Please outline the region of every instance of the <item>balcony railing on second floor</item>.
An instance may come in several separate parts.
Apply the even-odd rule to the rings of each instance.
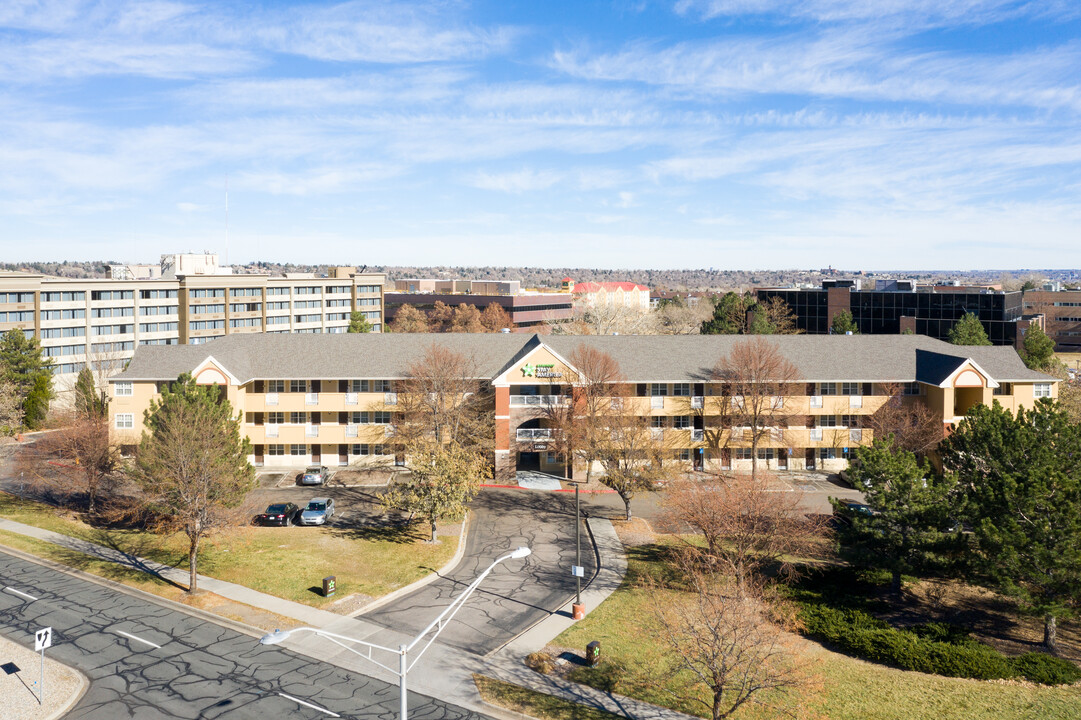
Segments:
[[[690,405],[691,409],[703,409],[704,405],[704,396],[691,396],[690,401]]]
[[[279,396],[277,392],[269,392],[265,394],[265,405],[278,405],[279,401]]]
[[[319,401],[319,393],[312,393],[310,392],[305,394],[305,405],[318,405]]]
[[[704,429],[692,429],[691,434],[691,438],[692,442],[702,442],[705,438],[704,433]]]
[[[823,433],[822,428],[818,427],[814,427],[809,429],[809,437],[811,441],[821,441],[823,438]]]
[[[547,407],[566,405],[569,399],[565,396],[559,395],[511,395],[509,403],[512,407],[534,406]]]
[[[558,430],[549,428],[518,428],[516,431],[516,441],[525,441],[550,440],[558,437]]]
[[[310,425],[306,427],[306,437],[319,437],[319,425]]]
[[[862,441],[862,429],[852,428],[849,432],[850,441],[854,443],[858,443]]]

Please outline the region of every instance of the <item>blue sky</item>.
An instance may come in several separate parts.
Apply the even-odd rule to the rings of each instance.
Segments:
[[[255,259],[330,263],[753,268],[977,268],[1081,267],[1081,5],[1071,0],[680,0],[673,2],[354,2],[342,3],[5,0],[0,5],[0,248],[6,260],[108,258],[150,262],[166,251],[216,249],[235,262]]]

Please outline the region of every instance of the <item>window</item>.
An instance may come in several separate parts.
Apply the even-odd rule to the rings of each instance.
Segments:
[[[91,308],[91,317],[95,318],[125,317],[133,316],[134,312],[134,307],[108,307],[104,308]]]
[[[266,324],[271,325],[288,324],[290,320],[289,316],[285,315],[286,316],[271,316],[266,318]]]
[[[382,444],[353,444],[351,447],[351,454],[356,455],[384,455],[389,454],[387,451],[386,446]]]
[[[906,382],[903,386],[903,394],[908,396],[923,395],[923,389],[921,383],[917,382]]]
[[[380,304],[379,298],[358,298],[356,302],[356,306],[375,306]]]
[[[217,298],[224,298],[225,294],[223,289],[193,289],[189,291],[189,298],[192,299]]]
[[[141,306],[139,309],[139,314],[143,316],[164,315],[176,315],[179,307],[175,305],[162,305],[160,306]]]
[[[775,452],[773,448],[759,448],[757,452],[758,452],[758,460],[772,460],[774,457],[774,452]]]
[[[735,459],[740,460],[751,460],[753,457],[753,452],[751,448],[735,448],[734,453]]]
[[[93,335],[95,336],[121,334],[132,334],[135,325],[127,324],[125,325],[106,325],[93,327]]]
[[[359,422],[362,424],[381,424],[385,425],[391,423],[391,419],[392,413],[388,411],[374,411],[372,412],[366,411],[360,413],[360,418]]]
[[[75,355],[82,354],[85,349],[85,345],[73,345],[55,346],[42,348],[42,355],[45,357],[57,357],[69,355]]]
[[[690,396],[690,383],[674,383],[673,388],[672,395],[677,396]]]
[[[14,311],[12,312],[0,312],[0,322],[33,322],[34,318],[34,311]]]
[[[117,397],[125,397],[133,395],[133,383],[129,381],[119,381],[114,384],[114,395]]]
[[[122,300],[129,300],[133,299],[133,290],[101,290],[97,291],[91,291],[91,301],[97,301]]]
[[[1052,390],[1052,383],[1036,383],[1034,386],[1034,398],[1050,398]]]
[[[826,383],[819,383],[819,390],[818,394],[823,396],[830,395],[837,395],[837,387],[836,383],[832,382]]]
[[[140,299],[174,299],[178,297],[177,289],[171,289],[169,290],[140,290]]]
[[[305,444],[290,444],[290,455],[295,456],[304,456],[308,455],[308,446]]]
[[[284,444],[270,444],[266,446],[267,455],[274,456],[285,456],[285,448]]]
[[[225,312],[225,304],[206,304],[204,305],[193,305],[189,307],[190,313],[194,315],[205,314],[220,314]]]
[[[290,287],[268,287],[266,292],[268,296],[279,296],[286,295],[286,296],[290,294]]]
[[[252,318],[236,318],[230,319],[230,328],[256,327],[262,327],[262,318],[258,317],[254,317]]]
[[[861,387],[860,383],[854,382],[843,382],[841,385],[841,395],[846,395],[850,396],[855,395],[861,395]]]
[[[95,343],[91,345],[92,353],[111,353],[132,351],[134,348],[134,341],[119,341],[117,342]],[[74,346],[80,348],[83,346]]]
[[[325,292],[328,294],[345,294],[350,293],[351,287],[346,285],[341,285],[339,286],[330,286],[326,287]]]
[[[160,323],[141,323],[139,327],[141,332],[145,333],[164,332],[177,332],[178,328],[178,322],[162,322]]]
[[[667,418],[664,416],[652,416],[650,420],[651,420],[651,427],[656,428],[663,428],[667,426]]]
[[[306,393],[308,385],[306,380],[289,380],[290,386],[289,392],[296,393]]]
[[[131,413],[119,413],[115,415],[115,429],[132,429],[134,426],[134,415]]]
[[[266,420],[267,424],[280,424],[284,423],[284,412],[280,411],[272,411],[267,413]]]
[[[650,386],[650,395],[655,397],[658,396],[663,396],[667,395],[667,383],[652,383]]]
[[[300,295],[317,295],[321,294],[321,288],[317,286],[302,286],[295,288],[295,294]]]
[[[690,461],[691,457],[691,453],[690,449],[680,449],[675,452],[675,459],[682,461]]]
[[[85,327],[79,327],[57,328],[46,328],[41,331],[41,337],[44,339],[52,339],[68,337],[85,337],[86,331]]]
[[[157,339],[142,339],[139,341],[139,345],[175,345],[179,344],[178,338],[159,338]]]
[[[211,320],[209,321],[193,321],[189,322],[189,331],[196,331],[220,329],[224,329],[224,320]]]
[[[261,288],[232,288],[230,291],[230,297],[261,297],[262,293]]]
[[[262,312],[262,303],[256,302],[251,302],[247,303],[230,303],[230,312],[234,313],[247,312]]]
[[[1005,396],[1012,394],[1012,383],[999,383],[999,385],[993,389],[993,395],[998,396],[1000,395]]]
[[[322,305],[319,300],[311,300],[309,301],[293,301],[293,309],[319,309]]]
[[[86,315],[85,309],[69,309],[67,310],[46,310],[42,312],[42,320],[58,320],[85,319]]]
[[[267,386],[267,393],[279,393],[285,391],[285,380],[266,380]]]
[[[325,301],[326,307],[330,308],[339,307],[349,307],[351,304],[351,300],[348,298],[341,299],[329,299]]]
[[[72,292],[67,291],[63,292],[42,292],[42,302],[85,302],[85,291]]]
[[[321,314],[306,314],[304,315],[295,315],[293,320],[297,323],[302,323],[321,322]]]
[[[686,429],[691,427],[691,416],[674,416],[673,419],[673,426],[678,429]]]
[[[289,310],[289,301],[275,301],[273,302],[268,302],[266,305],[268,311],[275,310]]]
[[[9,293],[0,293],[0,304],[5,303],[30,303],[34,302],[34,292],[11,292]]]
[[[357,286],[357,292],[363,294],[377,294],[381,292],[382,286],[378,285],[366,285],[362,286]]]
[[[290,423],[297,424],[305,424],[307,421],[307,413],[303,412],[298,412],[294,411],[290,413]]]

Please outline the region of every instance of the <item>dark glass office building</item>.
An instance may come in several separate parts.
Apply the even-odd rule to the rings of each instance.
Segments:
[[[1018,323],[1023,313],[1021,292],[1004,292],[947,286],[928,286],[907,290],[865,290],[853,285],[826,287],[819,289],[757,289],[756,293],[760,302],[776,296],[782,298],[797,316],[797,326],[810,334],[828,334],[833,316],[841,310],[850,310],[861,334],[899,334],[906,329],[941,340],[948,340],[948,334],[955,322],[968,312],[975,313],[980,319],[993,345],[1015,345],[1018,334]]]

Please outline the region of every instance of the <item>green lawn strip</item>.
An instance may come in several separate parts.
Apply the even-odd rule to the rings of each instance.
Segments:
[[[50,542],[0,529],[0,544],[104,578],[171,599],[177,599],[184,593],[183,589],[153,575],[121,566],[114,563],[61,547]]]
[[[379,597],[432,573],[448,562],[457,549],[458,537],[441,537],[438,545],[425,542],[427,535],[421,528],[368,528],[355,530],[326,527],[244,527],[229,528],[204,540],[200,551],[199,570],[202,574],[312,606],[323,606],[353,593]],[[182,534],[160,535],[145,531],[95,528],[52,506],[0,493],[0,516],[6,518],[109,547],[186,571],[188,541]],[[320,595],[322,577],[337,576],[337,594],[330,599]]]
[[[1081,686],[1046,687],[1014,682],[959,679],[899,670],[840,655],[809,641],[800,642],[819,680],[815,687],[801,692],[803,706],[832,720],[864,718],[872,720],[969,720],[976,718],[1016,719],[1081,717]],[[573,677],[578,681],[683,712],[707,716],[703,706],[679,700],[656,684],[659,660],[667,651],[652,632],[655,622],[652,607],[657,602],[680,602],[679,591],[650,592],[640,586],[640,579],[647,573],[667,573],[656,547],[628,548],[628,573],[622,586],[604,603],[553,641],[553,645],[583,649],[588,642],[598,639],[602,644],[602,662],[596,670],[577,669]],[[745,707],[736,713],[737,718],[767,718],[775,715],[757,707]],[[703,698],[707,697],[705,686],[699,686]]]
[[[598,709],[589,707],[560,698],[480,675],[473,675],[478,691],[485,702],[543,720],[626,720],[621,716]]]

